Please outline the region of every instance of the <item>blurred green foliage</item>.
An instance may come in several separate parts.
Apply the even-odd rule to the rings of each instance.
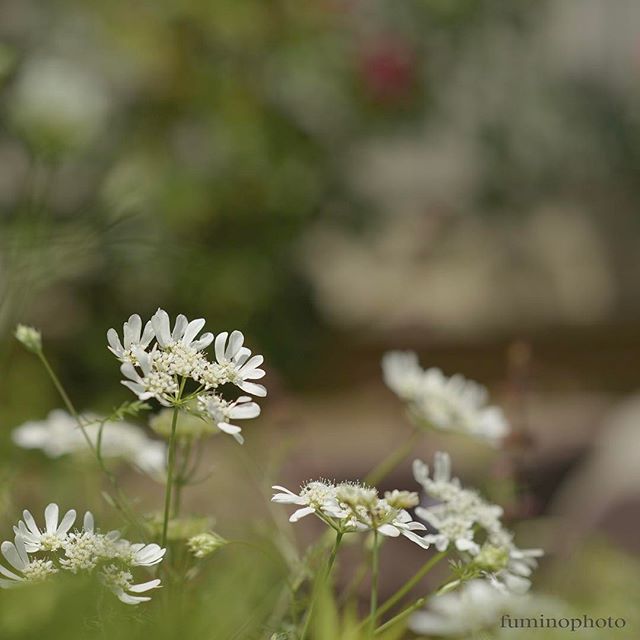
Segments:
[[[411,126],[429,107],[429,35],[454,56],[465,34],[487,13],[519,15],[519,6],[506,10],[497,2],[412,0],[401,5],[373,2],[369,10],[346,0],[305,3],[282,0],[271,2],[52,2],[5,2],[6,27],[0,93],[4,126],[0,135],[0,164],[6,165],[9,183],[0,201],[0,260],[1,330],[6,334],[18,319],[41,324],[47,335],[57,336],[69,380],[95,394],[86,379],[100,379],[104,331],[134,311],[148,316],[160,303],[170,311],[208,317],[210,327],[240,327],[260,343],[274,365],[294,381],[323,346],[323,328],[298,265],[298,240],[317,216],[358,226],[373,213],[344,180],[345,161],[354,143],[387,128]]]

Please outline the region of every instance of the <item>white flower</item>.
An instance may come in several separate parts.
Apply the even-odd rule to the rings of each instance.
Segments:
[[[524,609],[525,601],[520,597],[497,589],[485,580],[473,580],[463,584],[459,590],[438,596],[430,600],[428,609],[412,615],[409,622],[410,629],[417,635],[466,637],[471,634],[497,627],[503,615],[515,613]]]
[[[384,381],[407,405],[410,415],[419,426],[446,431],[458,432],[484,439],[492,444],[498,444],[510,431],[502,411],[497,407],[487,405],[488,395],[486,388],[459,375],[447,378],[440,369],[434,368],[423,370],[420,366],[416,355],[411,352],[389,352],[382,359]]]
[[[382,361],[383,378],[387,386],[397,394],[402,400],[411,400],[419,393],[421,384],[423,379],[423,370],[419,364],[417,355],[413,352],[392,351],[384,354]]]
[[[231,420],[246,419],[251,419],[257,417],[260,413],[260,407],[247,396],[241,396],[236,400],[232,402],[226,401],[216,394],[200,395],[198,398],[199,407],[216,425],[222,432],[232,435],[241,445],[244,441],[240,427],[230,423]]]
[[[512,533],[505,529],[501,520],[502,508],[487,502],[476,492],[462,487],[458,479],[451,477],[451,462],[447,453],[438,452],[435,457],[434,474],[430,478],[428,466],[419,460],[414,461],[414,476],[423,487],[427,496],[439,502],[428,507],[416,507],[416,515],[436,529],[436,533],[425,536],[426,540],[435,544],[439,550],[444,551],[452,545],[459,551],[470,569],[492,581],[494,586],[519,594],[526,592],[530,586],[529,576],[537,565],[537,558],[543,555],[542,549],[519,550],[514,544]],[[477,531],[485,541],[481,547],[473,538]]]
[[[425,549],[430,546],[423,538],[414,533],[415,530],[425,531],[425,525],[414,521],[406,510],[392,506],[384,499],[380,499],[376,489],[351,482],[344,482],[337,485],[324,481],[313,481],[304,485],[300,493],[296,494],[281,486],[272,487],[278,492],[272,497],[272,501],[285,504],[293,504],[301,507],[291,515],[289,521],[295,522],[308,515],[313,514],[343,533],[377,531],[384,536],[393,537],[404,536]],[[401,495],[397,492],[392,495],[397,498]]]
[[[175,399],[179,389],[178,384],[172,374],[157,370],[154,366],[154,359],[152,355],[139,349],[134,349],[133,353],[142,372],[142,376],[131,362],[124,362],[121,366],[121,372],[129,380],[123,380],[122,384],[131,390],[141,400],[155,399],[165,406],[170,406]]]
[[[426,550],[430,546],[427,540],[413,532],[417,530],[423,531],[427,528],[421,523],[413,521],[409,513],[404,509],[393,506],[385,499],[378,498],[376,489],[348,483],[343,483],[337,487],[337,494],[339,505],[347,511],[345,530],[362,531],[370,531],[374,530],[387,537],[397,537],[401,535],[406,537]]]
[[[296,522],[307,515],[316,514],[323,519],[345,518],[349,513],[340,507],[336,498],[336,489],[334,484],[324,481],[312,481],[303,486],[299,494],[296,494],[282,486],[276,485],[271,487],[278,492],[271,498],[273,502],[284,504],[292,504],[301,507],[293,513],[289,519],[290,522]]]
[[[117,358],[123,362],[137,363],[134,354],[134,350],[146,350],[154,337],[154,331],[151,322],[147,322],[143,332],[142,327],[142,320],[138,314],[134,314],[129,317],[128,321],[123,324],[123,338],[121,342],[116,330],[112,328],[108,330],[107,337],[109,345],[108,348]]]
[[[61,568],[75,574],[81,571],[92,571],[102,559],[109,556],[112,545],[120,536],[119,532],[113,531],[103,535],[95,532],[93,515],[87,511],[84,517],[82,530],[70,532],[64,545],[64,557],[59,560]]]
[[[46,528],[40,531],[29,511],[24,510],[24,522],[20,521],[14,529],[16,535],[14,543],[6,541],[2,543],[1,552],[16,572],[0,565],[0,587],[7,588],[21,582],[42,580],[62,570],[74,574],[98,571],[101,579],[123,602],[133,605],[150,599],[146,596],[142,597],[133,594],[142,593],[158,586],[161,581],[155,580],[140,584],[133,584],[132,570],[138,567],[152,567],[161,562],[167,550],[156,544],[133,543],[121,538],[118,530],[103,534],[95,530],[93,514],[85,512],[82,529],[70,531],[76,516],[75,510],[70,510],[58,525],[59,510],[56,504],[50,504],[45,511]]]
[[[9,103],[9,112],[15,122],[31,140],[46,147],[74,148],[85,145],[102,129],[110,107],[110,97],[98,74],[93,70],[80,66],[77,59],[73,60],[48,56],[29,59],[22,67]]]
[[[118,598],[123,603],[132,605],[136,605],[142,602],[149,601],[150,597],[146,596],[130,595],[135,594],[144,593],[160,586],[160,579],[156,579],[143,583],[137,585],[133,584],[133,576],[129,571],[121,569],[118,565],[113,564],[105,567],[100,573],[100,577],[103,582]]]
[[[506,555],[506,566],[496,571],[487,571],[483,572],[489,579],[496,588],[515,594],[524,594],[529,591],[531,584],[530,576],[538,565],[538,559],[544,555],[544,551],[538,548],[534,549],[520,549],[511,542],[505,547]]]
[[[16,572],[12,571],[0,564],[0,574],[5,578],[0,580],[0,588],[9,588],[16,585],[21,582],[36,582],[44,580],[58,571],[51,560],[41,559],[30,559],[26,549],[24,540],[21,536],[17,536],[14,543],[7,541],[3,542],[0,548],[3,556]]]
[[[139,543],[131,543],[123,539],[120,543],[120,557],[128,562],[132,566],[145,566],[149,567],[160,563],[164,557],[167,550],[154,543],[149,544]]]
[[[213,341],[214,337],[212,333],[205,333],[199,339],[195,339],[204,326],[206,321],[202,318],[190,321],[182,314],[177,316],[173,330],[170,329],[170,319],[166,311],[158,309],[150,321],[154,331],[156,339],[160,348],[165,349],[169,348],[178,344],[195,351],[200,351],[207,348]]]
[[[436,534],[429,534],[424,537],[425,540],[435,545],[438,551],[446,551],[452,543],[459,551],[475,551],[479,550],[479,546],[474,541],[473,520],[468,520],[463,517],[452,516],[440,518],[436,513],[423,508],[417,508],[416,514],[439,532]]]
[[[412,520],[410,514],[405,510],[398,511],[390,507],[390,511],[385,510],[390,518],[390,521],[377,526],[378,531],[386,536],[393,537],[400,535],[404,536],[424,549],[430,548],[430,542],[426,537],[418,535],[412,532],[416,530],[423,531],[427,528],[423,524]],[[385,507],[387,507],[385,500],[380,501],[385,503]],[[395,515],[392,511],[396,511]]]
[[[76,513],[74,509],[68,510],[59,523],[59,508],[57,504],[51,502],[45,509],[44,515],[45,519],[45,527],[42,531],[37,525],[31,513],[27,510],[23,510],[23,518],[14,529],[15,534],[23,540],[27,552],[32,553],[39,551],[56,551],[64,546],[70,530],[76,520]]]
[[[133,424],[125,422],[107,422],[102,426],[101,455],[106,458],[122,458],[141,470],[155,478],[163,477],[166,467],[166,447],[164,443],[148,438],[141,428]],[[45,420],[28,422],[14,429],[12,433],[13,442],[20,447],[28,449],[41,449],[48,457],[55,458],[68,454],[81,453],[89,453],[88,445],[74,417],[62,410],[52,410]],[[97,445],[100,417],[90,414],[82,416],[85,432],[93,445]]]
[[[219,430],[232,435],[242,444],[241,428],[231,421],[258,417],[260,410],[259,406],[246,395],[234,400],[225,400],[216,390],[230,382],[253,396],[267,396],[265,387],[252,381],[264,378],[265,372],[260,367],[265,359],[260,355],[252,356],[250,350],[243,346],[244,336],[240,331],[222,332],[215,339],[215,361],[210,361],[205,350],[214,340],[213,333],[205,333],[198,337],[206,322],[202,318],[190,321],[183,315],[178,315],[172,329],[169,315],[163,309],[158,309],[142,334],[140,316],[132,316],[124,327],[124,345],[112,329],[108,334],[111,350],[122,360],[121,371],[125,378],[122,382],[141,400],[155,399],[166,407],[179,407],[186,411],[193,411],[191,403],[199,399],[197,415],[215,423],[216,427],[208,430],[215,432]],[[187,386],[189,379],[196,383],[195,389]],[[201,434],[206,430],[198,429]]]
[[[248,348],[243,347],[244,337],[240,331],[233,331],[230,336],[225,332],[219,333],[215,340],[215,352],[218,365],[218,377],[223,380],[231,382],[247,393],[260,397],[266,396],[267,392],[265,386],[249,381],[260,379],[266,374],[260,367],[265,359],[260,355],[251,356],[251,352]]]

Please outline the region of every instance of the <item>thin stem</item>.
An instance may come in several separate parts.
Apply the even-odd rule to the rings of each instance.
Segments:
[[[312,598],[310,603],[308,609],[303,629],[300,636],[300,640],[304,640],[307,636],[313,614],[313,610],[322,587],[326,584],[330,577],[333,566],[335,562],[341,541],[344,534],[340,531],[336,531],[336,539],[328,559],[326,568],[323,576],[316,580],[312,594]]]
[[[422,597],[382,625],[376,629],[374,635],[377,636],[383,633],[406,618],[412,613],[423,606],[427,599],[426,597]]]
[[[446,552],[440,552],[429,559],[410,579],[387,600],[382,604],[378,611],[378,615],[382,615],[390,609],[417,585],[431,570],[435,565],[447,555]]]
[[[379,463],[364,479],[365,484],[375,486],[390,474],[409,454],[415,445],[421,434],[418,430],[414,430],[408,440],[399,447],[392,451],[390,455]]]
[[[378,596],[379,559],[378,531],[375,528],[373,532],[372,567],[371,585],[370,606],[370,612],[367,638],[371,639],[374,635],[376,622],[378,614],[377,610]]]
[[[165,499],[161,547],[166,547],[168,527],[171,508],[171,500],[173,488],[173,480],[175,461],[177,424],[179,409],[178,403],[175,403],[173,412],[169,445],[167,469],[167,479],[165,491]],[[183,378],[179,394],[180,397],[184,386],[185,379]]]
[[[173,517],[178,518],[180,511],[182,490],[187,482],[187,475],[186,471],[188,466],[189,460],[191,453],[191,442],[183,443],[180,448],[181,458],[178,472],[176,476],[174,484],[173,511]]]
[[[35,353],[40,360],[62,399],[67,409],[76,421],[90,451],[95,455],[101,470],[105,475],[111,484],[115,494],[113,497],[113,504],[116,508],[141,534],[146,535],[146,532],[138,517],[129,506],[126,498],[122,492],[114,475],[105,464],[101,454],[101,443],[103,422],[100,427],[97,446],[94,445],[86,430],[86,426],[83,422],[83,420],[67,393],[57,375],[51,366],[43,351],[41,349]]]
[[[50,365],[43,351],[39,350],[37,354],[63,401],[70,414],[75,418],[88,446],[93,453],[96,454],[96,449],[87,433],[84,425],[80,416],[55,372]]]

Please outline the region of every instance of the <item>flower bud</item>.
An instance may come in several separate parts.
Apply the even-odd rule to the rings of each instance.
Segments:
[[[211,554],[224,545],[228,544],[228,541],[213,532],[205,532],[191,537],[187,542],[187,546],[196,558],[203,558]]]
[[[369,487],[347,482],[339,484],[336,491],[336,496],[338,500],[352,508],[359,507],[364,507],[368,509],[375,507],[378,501],[378,494],[375,488]]]
[[[415,507],[419,504],[419,495],[415,492],[395,490],[391,492],[385,492],[385,499],[390,506],[397,509],[407,509]]]
[[[34,353],[39,353],[42,349],[42,339],[40,331],[30,326],[19,324],[16,329],[15,334],[16,339],[21,343],[22,343],[25,348]]]
[[[473,562],[475,566],[482,570],[492,572],[496,572],[504,569],[507,565],[509,557],[509,553],[506,548],[502,548],[489,544],[485,544],[474,558]]]

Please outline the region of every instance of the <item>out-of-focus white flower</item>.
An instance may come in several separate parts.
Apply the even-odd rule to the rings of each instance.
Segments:
[[[488,395],[486,388],[459,375],[447,378],[440,369],[434,368],[423,370],[420,366],[416,355],[411,352],[389,352],[382,359],[383,376],[386,383],[407,405],[410,415],[416,424],[421,427],[462,433],[483,439],[495,445],[509,433],[508,424],[501,410],[497,407],[487,405]]]
[[[105,567],[100,573],[100,577],[105,586],[112,591],[121,602],[131,605],[136,605],[142,602],[149,601],[151,598],[147,596],[130,595],[135,594],[144,593],[160,586],[160,579],[151,580],[144,583],[137,584],[133,584],[133,576],[129,571],[113,564]]]
[[[431,534],[424,536],[425,541],[434,544],[439,551],[446,551],[452,544],[458,551],[478,551],[479,547],[473,540],[474,533],[473,528],[473,521],[464,519],[464,517],[441,517],[427,509],[421,509],[416,511],[417,515],[439,532],[436,534]]]
[[[20,343],[22,343],[25,348],[34,353],[39,353],[42,349],[42,337],[40,331],[32,327],[20,324],[16,327],[15,336]]]
[[[471,580],[456,591],[437,596],[430,600],[428,609],[412,614],[408,625],[414,633],[430,637],[435,636],[445,636],[466,637],[470,634],[491,629],[499,625],[502,615],[513,615],[526,610],[527,597],[518,596],[497,589],[485,580]]]
[[[58,571],[51,560],[41,559],[31,559],[26,550],[24,541],[21,536],[17,536],[14,543],[7,541],[3,542],[0,548],[3,556],[15,571],[12,571],[0,564],[0,574],[5,578],[0,580],[0,588],[9,588],[23,582],[41,582]]]
[[[161,442],[148,438],[142,429],[133,424],[125,422],[107,422],[102,426],[101,453],[104,458],[120,458],[126,460],[137,468],[153,477],[162,477],[166,467],[166,446]],[[72,453],[89,453],[88,445],[74,417],[62,410],[52,410],[45,420],[27,422],[13,430],[12,437],[15,444],[25,449],[41,449],[48,457],[55,458]],[[82,418],[86,421],[85,432],[95,447],[97,444],[100,418],[89,414]]]
[[[146,350],[154,337],[154,333],[151,321],[146,324],[143,332],[142,325],[142,320],[138,314],[134,314],[129,317],[128,321],[123,324],[123,337],[121,341],[116,330],[112,328],[107,331],[108,349],[122,362],[129,362],[136,363],[133,353],[137,349]]]
[[[230,420],[247,419],[251,419],[257,417],[260,413],[260,407],[247,396],[242,396],[232,402],[226,401],[216,394],[199,395],[198,401],[200,409],[212,420],[220,430],[231,435],[241,444],[244,442],[240,427],[231,423]]]
[[[544,551],[538,548],[526,549],[519,549],[510,539],[503,548],[506,553],[506,561],[501,569],[499,565],[494,569],[489,567],[484,568],[483,572],[497,588],[516,594],[523,594],[529,591],[531,584],[530,577],[538,565],[538,559],[544,555]],[[473,563],[478,564],[477,555]]]
[[[9,101],[9,111],[12,119],[33,143],[48,149],[68,149],[86,144],[103,126],[109,110],[109,96],[98,75],[69,60],[49,57],[30,59],[22,68]]]
[[[434,544],[442,552],[452,546],[458,551],[469,569],[491,580],[496,588],[502,588],[513,593],[525,593],[530,587],[529,577],[537,565],[537,559],[545,553],[540,549],[519,550],[513,542],[513,534],[504,527],[501,520],[502,508],[487,502],[475,491],[462,487],[459,480],[451,475],[451,462],[447,453],[437,452],[435,458],[433,478],[429,474],[429,467],[417,459],[413,465],[415,479],[421,484],[427,496],[437,503],[427,507],[416,507],[416,515],[436,529],[436,533],[425,536],[425,540]],[[479,533],[483,540],[482,546],[473,538]]]
[[[23,582],[43,580],[60,571],[76,574],[98,572],[101,580],[124,603],[134,605],[150,599],[131,594],[143,593],[160,585],[159,579],[134,585],[132,571],[139,567],[152,567],[160,563],[167,550],[154,543],[132,543],[122,538],[117,530],[103,534],[96,530],[93,516],[89,511],[85,514],[82,528],[71,530],[76,516],[75,510],[68,511],[59,524],[59,507],[52,503],[45,510],[46,527],[42,531],[36,524],[30,512],[25,509],[23,518],[14,529],[15,542],[4,541],[1,547],[2,554],[15,571],[0,565],[0,588],[7,588]]]
[[[382,361],[383,378],[387,386],[399,396],[402,400],[409,400],[417,396],[420,391],[424,372],[419,363],[417,355],[413,352],[407,351],[393,351],[384,354]]]
[[[153,566],[161,562],[166,552],[165,549],[154,543],[149,544],[139,543],[131,543],[126,540],[121,540],[117,542],[118,556],[132,566]]]

